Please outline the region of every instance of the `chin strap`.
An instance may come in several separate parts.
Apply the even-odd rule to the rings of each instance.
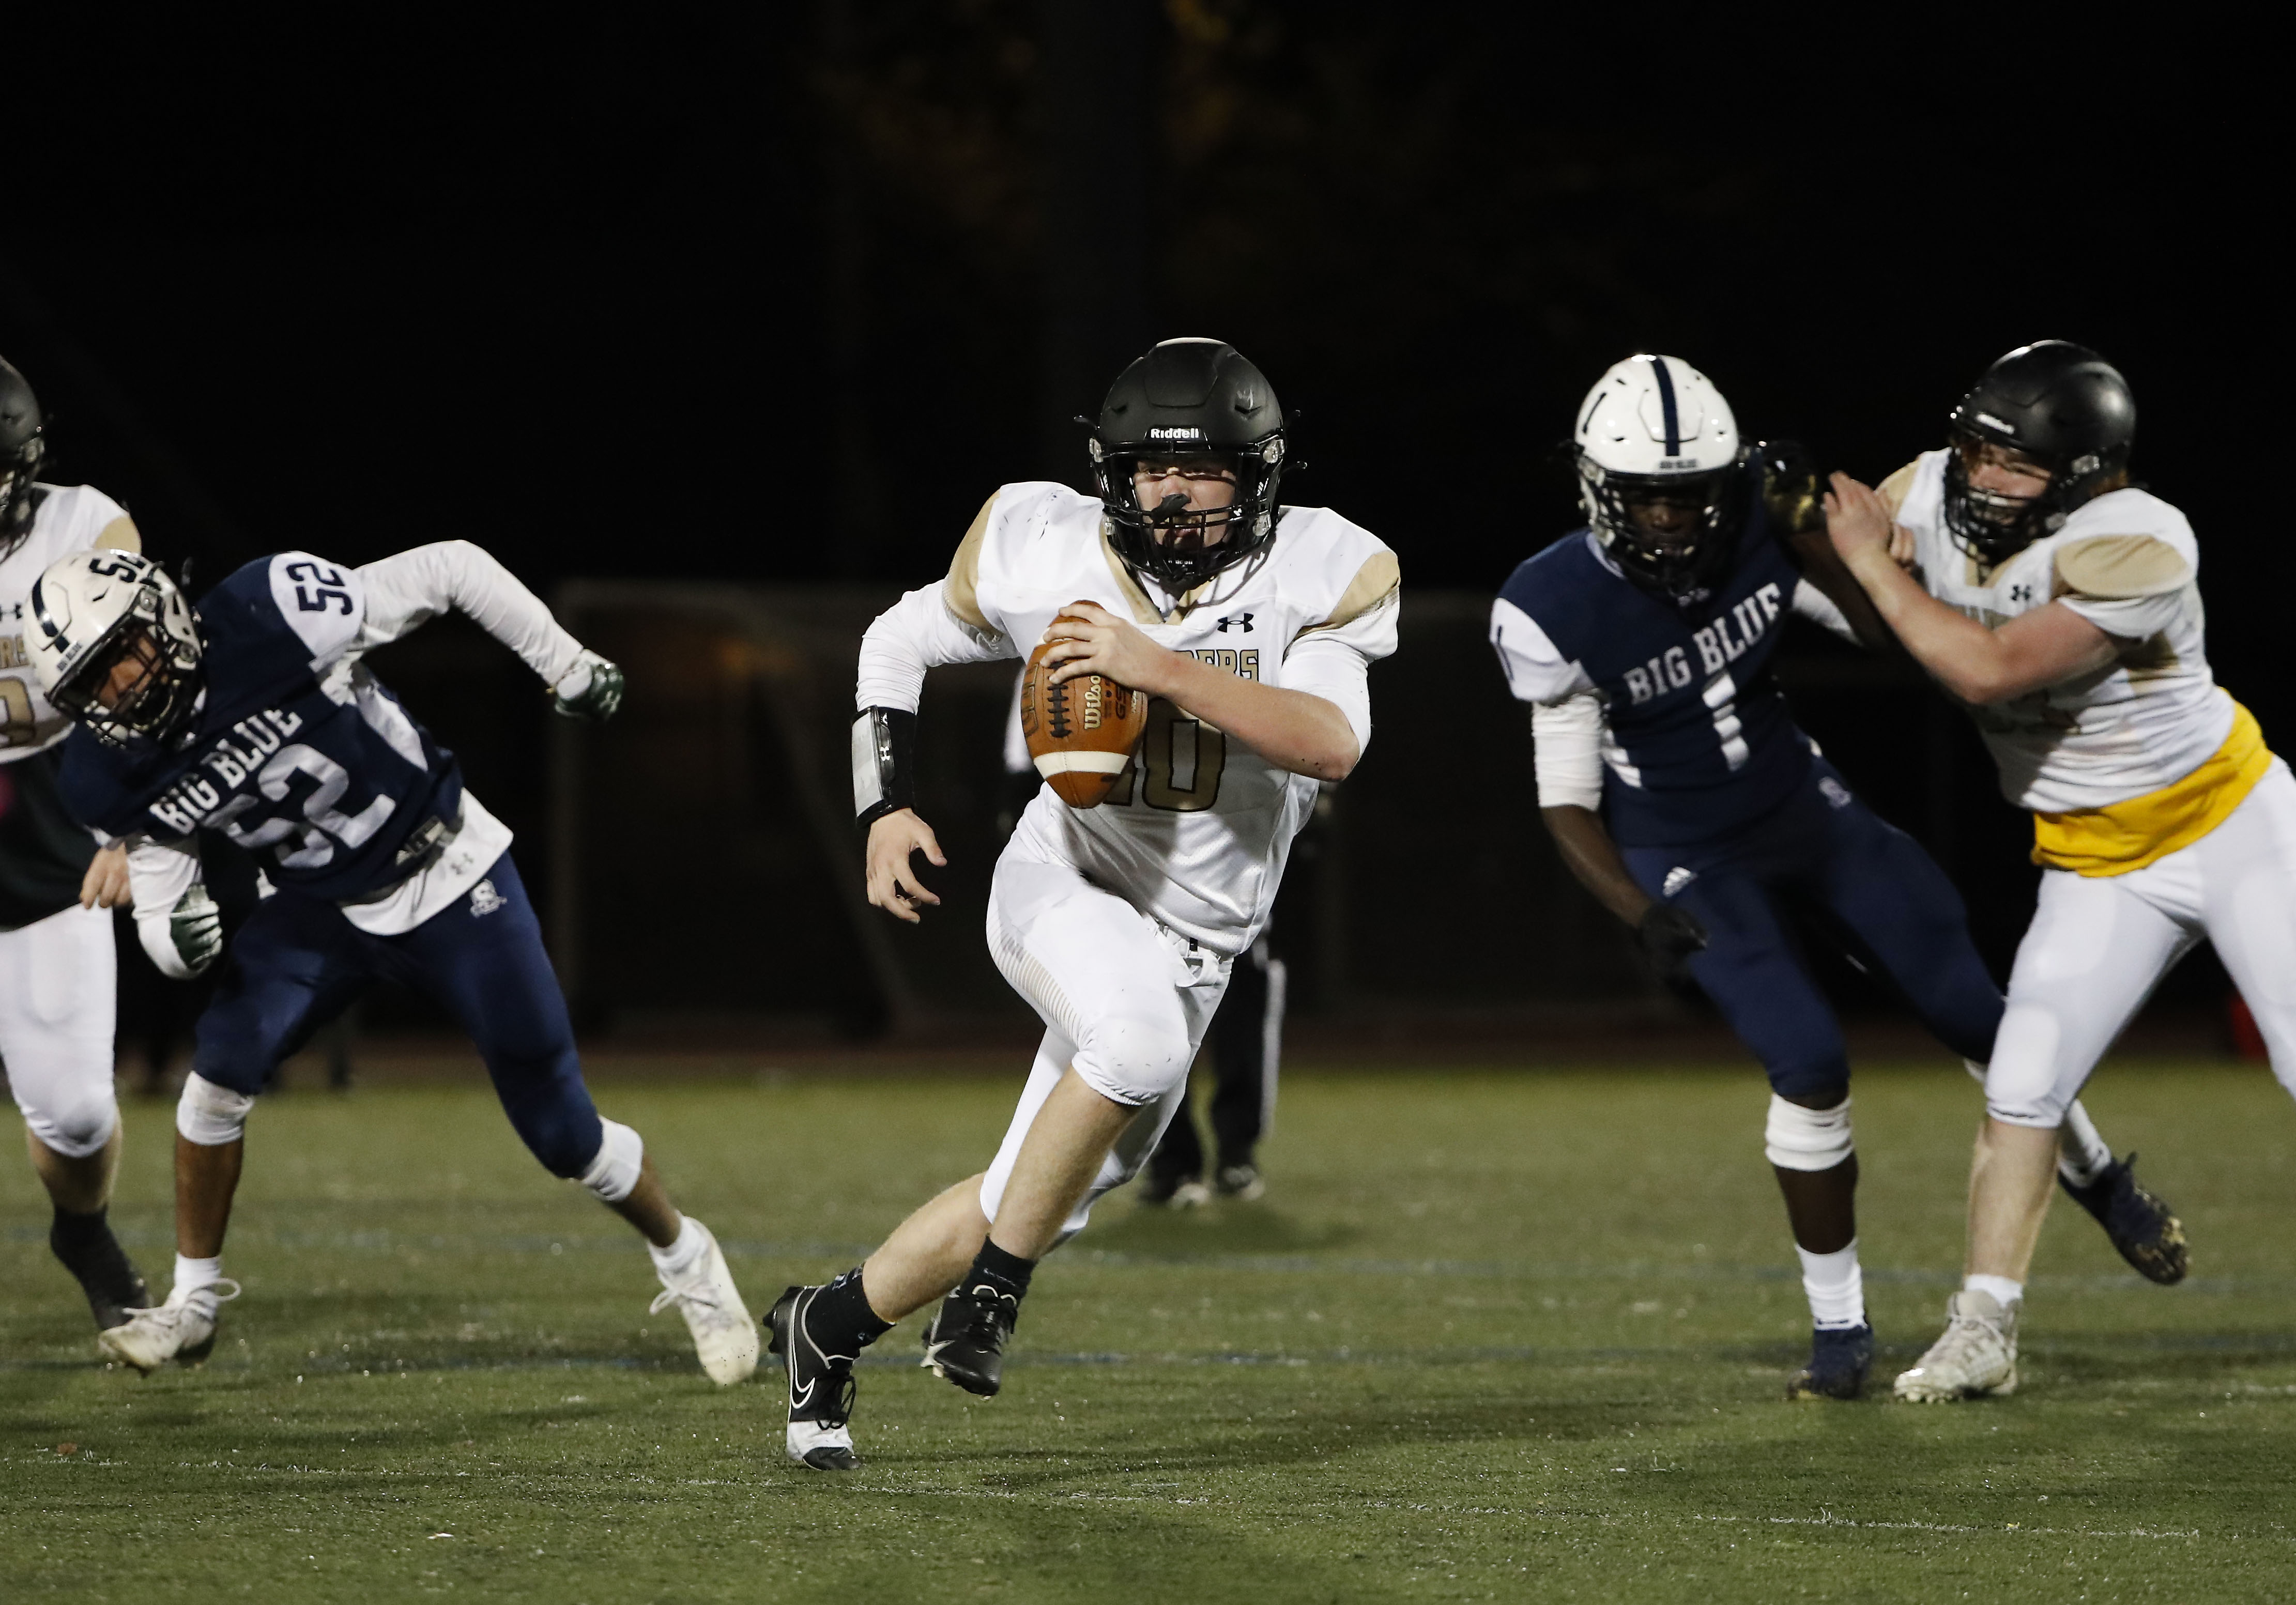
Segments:
[[[917,719],[915,713],[899,709],[874,707],[861,711],[851,726],[851,760],[857,823],[865,830],[879,816],[914,806],[914,761]]]

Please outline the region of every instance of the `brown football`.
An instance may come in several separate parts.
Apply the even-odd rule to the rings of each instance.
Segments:
[[[1093,808],[1105,798],[1144,733],[1149,698],[1095,673],[1054,684],[1044,659],[1049,643],[1032,652],[1023,675],[1021,700],[1022,727],[1029,751],[1038,773],[1070,807]]]

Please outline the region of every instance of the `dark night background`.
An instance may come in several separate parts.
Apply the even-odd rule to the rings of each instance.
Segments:
[[[2067,37],[2066,25],[1861,12],[1857,33],[1740,13],[1635,17],[1607,32],[1539,9],[1268,0],[821,0],[741,12],[656,11],[585,29],[413,12],[250,24],[151,9],[67,36],[12,29],[14,154],[0,241],[0,348],[37,385],[50,414],[53,477],[98,483],[129,502],[154,553],[212,581],[237,561],[291,545],[357,561],[447,536],[482,542],[541,592],[573,577],[905,587],[929,580],[996,483],[1080,469],[1076,414],[1153,338],[1215,333],[1250,353],[1303,421],[1294,500],[1338,506],[1399,551],[1407,588],[1491,592],[1514,563],[1574,522],[1569,480],[1548,456],[1577,398],[1608,364],[1638,348],[1678,353],[1718,381],[1750,436],[1792,436],[1869,480],[1932,445],[1957,394],[2003,349],[2046,335],[2092,343],[2123,367],[2140,398],[2137,473],[2198,528],[2218,673],[2284,745],[2296,713],[2279,660],[2281,513],[2258,518],[2284,453],[2266,225],[2276,198],[2228,199],[2275,150],[2239,121],[2234,38]],[[2030,903],[2023,822],[1994,798],[1973,740],[1910,686],[1876,682],[1811,644],[1789,676],[1806,721],[1878,806],[1932,843],[1968,889],[1988,951],[2005,958]],[[1417,823],[1535,837],[1527,803],[1428,752]],[[467,752],[489,741],[531,772],[544,740],[526,702],[489,735],[433,658],[408,695]],[[1382,668],[1382,745],[1416,717]],[[529,788],[504,809],[534,842],[542,804]],[[2222,985],[2189,965],[2180,996]]]

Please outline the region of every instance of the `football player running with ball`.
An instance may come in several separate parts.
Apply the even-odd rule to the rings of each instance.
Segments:
[[[1229,345],[1193,338],[1162,342],[1127,369],[1110,390],[1089,444],[1097,498],[1051,483],[1011,483],[992,495],[965,535],[946,578],[908,594],[870,627],[860,655],[853,757],[871,902],[907,921],[939,901],[917,876],[911,855],[945,863],[931,829],[914,810],[914,712],[928,667],[1024,656],[1046,641],[1057,681],[1095,672],[1151,698],[1144,738],[1104,803],[1082,811],[1040,788],[996,864],[986,928],[995,962],[1047,1026],[1008,1133],[991,1163],[917,1209],[866,1261],[825,1286],[791,1288],[772,1309],[773,1346],[789,1367],[788,1455],[818,1470],[856,1467],[849,1423],[856,1356],[902,1317],[940,1300],[924,1336],[926,1366],[971,1394],[997,1393],[1004,1354],[1037,1261],[1085,1226],[1093,1201],[1136,1173],[1171,1118],[1236,958],[1250,947],[1272,906],[1290,846],[1326,780],[1349,774],[1371,733],[1366,668],[1396,645],[1399,569],[1394,554],[1369,533],[1328,510],[1278,506],[1286,445],[1284,417],[1267,380]]]
[[[71,725],[51,707],[31,669],[26,642],[32,584],[56,557],[94,547],[136,552],[141,537],[123,508],[95,487],[37,483],[46,448],[43,420],[36,396],[17,369],[0,360],[0,1056],[26,1126],[29,1157],[53,1203],[50,1249],[81,1285],[100,1331],[119,1325],[146,1298],[144,1282],[111,1232],[106,1211],[122,1146],[114,1088],[116,964],[111,903],[119,900],[127,877],[122,854],[116,848],[99,853],[89,831],[71,817],[58,790],[62,744]]]
[[[135,554],[99,551],[64,557],[31,590],[34,663],[48,699],[85,727],[68,744],[62,792],[78,817],[128,846],[135,919],[144,947],[165,973],[187,977],[226,957],[220,987],[198,1024],[195,1060],[177,1108],[176,1269],[170,1297],[99,1337],[105,1354],[142,1372],[203,1356],[213,1345],[219,1302],[237,1293],[219,1265],[252,1103],[276,1067],[378,977],[398,979],[439,1002],[473,1037],[514,1129],[547,1170],[586,1186],[646,1237],[663,1289],[654,1307],[678,1306],[710,1377],[730,1384],[755,1370],[758,1334],[707,1228],[674,1208],[636,1131],[599,1116],[581,1076],[569,1017],[509,848],[512,833],[463,787],[459,767],[362,664],[362,655],[451,609],[465,612],[537,672],[562,715],[603,720],[619,704],[621,673],[561,628],[542,603],[478,546],[447,541],[354,569],[295,551],[250,562],[192,606],[160,567]],[[216,831],[258,857],[268,892],[225,948],[217,907],[200,881],[195,832]]]
[[[1853,1399],[1860,1395],[1874,1352],[1857,1255],[1849,1062],[1838,1022],[1797,954],[1787,913],[1805,911],[1848,953],[1894,981],[1931,1030],[1977,1070],[1992,1052],[2003,1001],[1970,938],[1959,894],[1915,842],[1868,811],[1792,720],[1768,668],[1789,613],[1881,645],[1888,635],[1824,544],[1816,477],[1797,446],[1745,446],[1721,392],[1678,357],[1644,355],[1613,365],[1579,405],[1574,446],[1587,528],[1520,566],[1493,606],[1493,639],[1516,697],[1532,703],[1538,785],[1544,819],[1576,877],[1628,926],[1663,976],[1696,980],[1763,1064],[1772,1086],[1764,1145],[1784,1194],[1815,1325],[1811,1361],[1789,1381],[1789,1397]],[[2183,1274],[2181,1229],[2158,1201],[2142,1193],[2075,1105],[2066,1121],[2060,1173],[2141,1271],[2166,1282]]]
[[[2036,913],[2013,963],[2005,1018],[1986,1078],[1988,1113],[1972,1159],[1964,1288],[1949,1301],[1948,1331],[1895,1385],[1898,1397],[1932,1403],[2013,1390],[2022,1287],[2049,1200],[2049,1157],[2093,1069],[2171,964],[2207,937],[2251,1007],[2282,1083],[2296,1091],[2296,786],[2247,711],[2214,683],[2205,653],[2197,544],[2184,514],[2128,480],[2136,410],[2125,379],[2093,350],[2051,340],[2011,351],[1983,375],[1951,414],[1948,440],[1874,488],[1838,473],[1825,504],[1832,542],[1900,643],[1974,718],[2000,769],[2004,794],[2035,815],[2035,860],[2044,867]]]

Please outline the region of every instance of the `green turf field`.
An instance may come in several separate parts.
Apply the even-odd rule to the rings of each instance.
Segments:
[[[482,1090],[411,1088],[283,1096],[258,1110],[229,1269],[246,1284],[209,1365],[143,1380],[97,1367],[83,1306],[45,1251],[45,1208],[22,1162],[1,1162],[0,1598],[98,1600],[879,1601],[1837,1600],[2267,1600],[2296,1596],[2296,1111],[2260,1068],[2118,1066],[2098,1077],[2091,1107],[2185,1216],[2197,1272],[2173,1292],[2139,1282],[2075,1208],[2054,1213],[2027,1321],[2025,1388],[2014,1400],[1954,1407],[1785,1404],[1779,1392],[1806,1339],[1806,1316],[1759,1138],[1765,1098],[1751,1072],[1297,1075],[1287,1084],[1265,1204],[1144,1217],[1123,1193],[1037,1276],[1002,1398],[977,1404],[918,1370],[908,1327],[872,1351],[855,1429],[869,1468],[836,1479],[783,1462],[776,1383],[718,1391],[697,1373],[679,1328],[645,1312],[654,1283],[633,1235],[589,1200],[531,1167]],[[759,1313],[786,1281],[842,1269],[912,1205],[989,1154],[1015,1088],[992,1080],[806,1080],[604,1089],[602,1103],[643,1128],[675,1191],[719,1232]],[[1978,1098],[1957,1069],[1865,1069],[1857,1087],[1869,1296],[1891,1373],[1931,1337],[1960,1249],[1962,1179]],[[117,1217],[146,1270],[165,1282],[168,1110],[136,1106]]]

